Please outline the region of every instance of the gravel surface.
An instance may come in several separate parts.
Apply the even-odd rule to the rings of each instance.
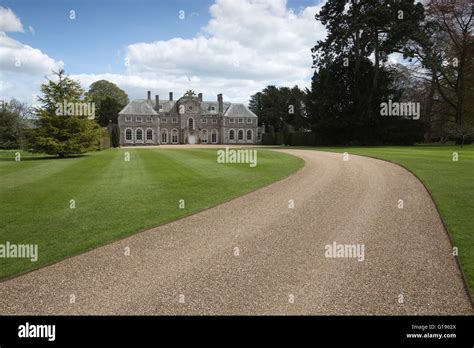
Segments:
[[[302,157],[306,162],[305,168],[288,178],[203,212],[132,236],[24,275],[0,283],[0,314],[312,314],[334,314],[341,315],[374,314],[474,314],[460,272],[452,255],[450,242],[433,202],[422,184],[409,172],[394,164],[369,158],[351,155],[346,162],[341,154],[302,150],[280,150]],[[334,243],[364,246],[363,262],[353,257],[330,258],[325,256],[325,247]],[[399,199],[404,201],[404,209],[398,209]],[[130,256],[123,255],[126,247],[130,247]],[[294,208],[289,208],[289,200],[294,200]],[[75,296],[75,303],[70,303],[71,295]]]

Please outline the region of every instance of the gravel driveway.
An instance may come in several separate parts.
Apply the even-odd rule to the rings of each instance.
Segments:
[[[351,155],[348,162],[340,154],[303,150],[280,150],[302,157],[306,162],[305,168],[290,177],[246,195],[197,214],[132,236],[13,279],[0,283],[0,314],[338,314],[473,314],[459,269],[451,253],[451,245],[433,202],[422,184],[409,172],[394,164],[369,158]],[[341,253],[327,257],[333,247]],[[126,247],[130,248],[130,256],[123,255]],[[358,257],[349,252],[358,248]],[[403,199],[403,210],[398,206]]]

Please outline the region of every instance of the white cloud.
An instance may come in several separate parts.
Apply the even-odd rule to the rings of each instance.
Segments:
[[[312,74],[312,61],[310,49],[319,39],[323,39],[326,34],[325,28],[313,18],[323,4],[308,7],[296,13],[289,9],[285,0],[262,1],[258,0],[218,0],[210,8],[211,19],[193,39],[176,38],[151,42],[144,42],[132,44],[127,47],[125,56],[129,63],[127,73],[132,76],[131,81],[121,80],[129,86],[137,87],[136,81],[141,81],[142,87],[152,89],[163,95],[165,85],[181,93],[188,87],[206,93],[216,94],[220,92],[232,100],[247,101],[250,95],[270,84],[291,86],[297,84],[302,87],[308,83]]]
[[[7,32],[24,32],[24,30],[21,22],[19,18],[15,15],[13,11],[9,8],[1,7],[0,5],[0,19],[1,17],[0,26],[0,31]]]
[[[0,59],[2,70],[21,74],[36,75],[49,74],[52,70],[62,66],[63,62],[54,60],[40,50],[24,44],[7,36],[4,32],[0,32]]]
[[[209,8],[211,20],[191,39],[176,38],[151,42],[138,42],[128,46],[123,54],[129,63],[125,68],[125,74],[106,73],[106,68],[103,74],[83,74],[73,75],[86,89],[94,81],[105,79],[115,83],[127,92],[132,99],[145,98],[147,90],[152,90],[152,94],[159,94],[162,99],[167,97],[169,91],[173,91],[176,99],[188,89],[203,93],[206,100],[215,100],[217,93],[223,93],[226,100],[247,103],[250,96],[270,84],[282,86],[308,86],[313,73],[312,64],[311,49],[319,39],[323,39],[326,34],[325,28],[314,19],[314,15],[319,11],[324,2],[295,11],[288,8],[286,0],[218,0]],[[24,57],[25,63],[24,68],[37,72],[49,73],[53,67],[61,64],[38,50],[22,44],[3,35],[0,39],[0,60],[8,59],[8,71],[15,71],[11,64],[19,53]],[[111,56],[121,55],[121,52],[111,52]],[[30,57],[28,65],[26,57]]]
[[[0,7],[0,16],[2,20],[0,24],[0,99],[9,99],[13,97],[32,103],[36,102],[35,101],[34,93],[38,93],[40,86],[44,81],[44,76],[51,74],[51,70],[56,70],[64,65],[62,61],[57,61],[47,55],[40,50],[24,44],[8,36],[5,32],[13,32],[15,31],[24,32],[21,22],[11,9]],[[29,29],[31,33],[34,33],[34,29],[30,25]]]
[[[35,35],[35,29],[31,26],[28,27],[30,33],[33,35]]]

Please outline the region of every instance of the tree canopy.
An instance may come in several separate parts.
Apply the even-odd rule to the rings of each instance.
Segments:
[[[81,109],[90,105],[88,100],[84,98],[84,92],[79,83],[73,80],[61,69],[57,72],[53,72],[57,79],[51,80],[41,86],[41,91],[43,95],[37,99],[43,104],[36,109],[37,116],[36,127],[32,132],[29,141],[30,147],[32,151],[56,155],[63,157],[67,155],[84,153],[96,149],[99,138],[99,127],[93,118],[93,114],[84,114],[76,111],[80,109],[91,111],[93,108]]]

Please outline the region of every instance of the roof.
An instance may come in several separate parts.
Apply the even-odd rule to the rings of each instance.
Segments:
[[[255,114],[247,108],[244,104],[238,103],[236,104],[231,104],[230,106],[225,113],[224,116],[229,117],[257,117],[257,115]]]
[[[156,110],[155,100],[139,99],[137,100],[133,100],[118,113],[121,115],[156,115],[164,113],[168,113],[172,110],[176,103],[174,100],[160,100],[159,102],[162,107],[158,113],[154,110]],[[235,104],[228,102],[223,102],[224,116],[229,117],[258,117],[244,105],[239,103]],[[217,113],[218,111],[218,101],[201,101],[201,107],[202,113],[207,115]],[[214,110],[211,114],[211,107],[214,107]]]
[[[211,107],[214,107],[216,112],[218,111],[218,102],[216,101],[202,101],[201,104],[201,109],[203,113],[209,113]],[[223,102],[223,106],[224,112],[224,114],[229,107],[230,107],[231,103],[227,102]]]
[[[131,100],[119,113],[119,115],[157,115],[157,113],[150,104],[143,100]]]

